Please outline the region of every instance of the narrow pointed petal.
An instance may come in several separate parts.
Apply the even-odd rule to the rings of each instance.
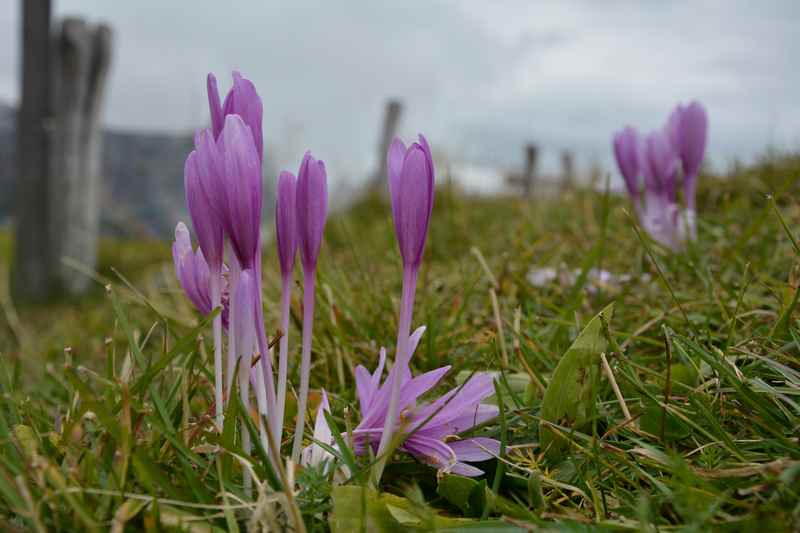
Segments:
[[[327,460],[331,460],[335,457],[316,442],[320,442],[331,446],[335,445],[332,433],[325,416],[326,412],[330,413],[330,408],[328,398],[324,389],[321,400],[316,414],[314,431],[313,436],[315,442],[308,446],[303,451],[303,464],[307,466],[316,466]]]
[[[226,97],[223,107],[223,115],[239,115],[251,131],[259,160],[263,160],[263,131],[262,127],[263,111],[263,104],[252,81],[243,77],[238,71],[233,71],[233,85]]]
[[[447,442],[459,461],[478,462],[488,460],[499,456],[500,448],[500,442],[494,439],[482,437],[477,437],[462,440]]]
[[[212,269],[216,272],[221,272],[223,255],[223,230],[214,210],[211,205],[201,183],[201,173],[197,165],[198,156],[197,151],[192,151],[186,161],[184,171],[184,179],[186,202],[189,214],[200,246]]]
[[[629,126],[614,135],[613,142],[614,155],[620,172],[623,176],[628,193],[633,201],[638,202],[640,194],[639,187],[639,140],[637,131],[633,128]]]
[[[226,233],[230,239],[234,251],[242,266],[247,269],[253,266],[260,240],[260,222],[262,195],[261,184],[261,163],[255,148],[251,131],[238,115],[227,115],[220,140],[224,147],[223,154],[223,175],[227,204],[223,208],[225,214],[223,221]]]
[[[457,461],[454,451],[446,444],[440,440],[417,435],[413,435],[403,444],[403,448],[419,460],[424,463],[437,469],[446,471],[454,466]]]
[[[207,77],[207,89],[211,120],[211,129],[215,139],[220,136],[223,126],[224,115],[221,106],[216,77],[210,72]]]

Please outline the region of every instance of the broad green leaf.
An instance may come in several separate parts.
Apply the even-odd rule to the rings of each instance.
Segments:
[[[579,430],[590,420],[594,410],[600,375],[600,354],[607,350],[607,342],[603,334],[602,320],[609,322],[613,314],[613,302],[591,319],[559,361],[547,388],[541,406],[540,445],[550,459],[557,459],[562,453],[569,443],[553,430],[548,422],[562,427]]]

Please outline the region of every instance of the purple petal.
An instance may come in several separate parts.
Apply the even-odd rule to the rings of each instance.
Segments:
[[[402,447],[420,461],[439,470],[448,470],[454,466],[457,460],[454,451],[446,444],[440,440],[417,435],[413,435],[406,440]]]
[[[613,142],[614,155],[619,169],[624,179],[629,194],[632,200],[638,204],[639,200],[639,186],[638,182],[639,172],[639,145],[638,132],[633,128],[629,126],[614,135]]]
[[[223,126],[223,122],[224,116],[220,102],[220,98],[217,85],[216,77],[210,72],[207,77],[207,89],[211,120],[211,128],[215,139],[218,138],[221,133]]]
[[[679,135],[680,151],[685,173],[684,181],[686,204],[689,209],[694,210],[695,206],[695,195],[696,179],[704,157],[707,139],[708,121],[707,114],[704,108],[699,102],[693,101],[686,107],[681,115]]]
[[[457,461],[449,470],[450,473],[462,476],[469,477],[476,477],[484,474],[485,472],[473,466],[458,462]]]
[[[227,200],[222,221],[235,253],[244,269],[253,266],[258,249],[260,237],[261,193],[261,163],[253,143],[253,139],[250,129],[238,115],[228,115],[225,119],[225,124],[220,140],[223,147],[223,177]]]
[[[493,377],[489,374],[483,373],[474,375],[465,385],[450,391],[435,401],[422,408],[415,414],[414,423],[421,423],[433,414],[431,420],[421,429],[426,430],[447,424],[465,414],[470,415],[472,410],[476,410],[480,401],[494,393]]]
[[[455,453],[458,461],[477,462],[488,460],[499,456],[500,448],[500,442],[494,439],[482,437],[473,438],[448,442],[448,444]]]
[[[184,171],[185,194],[188,211],[199,242],[200,247],[215,272],[220,272],[222,267],[223,253],[223,230],[214,210],[211,205],[201,183],[201,174],[197,164],[198,157],[197,152],[193,151],[189,155],[186,161]]]
[[[299,170],[296,191],[297,235],[303,266],[305,270],[313,270],[316,266],[319,253],[327,215],[327,177],[324,162],[316,160],[310,152],[306,152]]]
[[[404,381],[410,380],[412,377],[409,363],[417,348],[422,336],[426,330],[426,326],[421,326],[413,332],[409,338],[408,349],[408,357],[406,361],[406,364],[402,365],[403,377]]]
[[[459,415],[449,420],[442,421],[438,421],[427,424],[422,428],[421,432],[426,435],[437,438],[443,438],[447,436],[460,434],[497,417],[499,413],[497,406],[486,404],[478,404],[476,405],[471,405],[461,411]]]
[[[449,370],[451,366],[448,366],[432,370],[401,384],[398,412],[415,403],[417,399],[437,384]],[[391,391],[391,380],[387,379],[374,398],[371,408],[365,413],[359,427],[365,428],[374,427],[382,427],[388,410]]]
[[[263,131],[262,127],[263,107],[262,102],[252,82],[241,75],[238,71],[233,71],[233,86],[226,97],[223,107],[224,116],[235,114],[240,116],[246,125],[250,128],[259,160],[263,160]]]
[[[368,370],[364,366],[360,365],[355,369],[356,392],[358,397],[360,408],[360,412],[363,414],[369,410],[375,390],[372,386],[371,377]]]
[[[284,278],[291,275],[295,261],[297,246],[296,225],[297,217],[295,212],[296,206],[296,178],[292,173],[284,171],[279,175],[277,188],[275,213],[276,221],[276,238],[281,271]]]

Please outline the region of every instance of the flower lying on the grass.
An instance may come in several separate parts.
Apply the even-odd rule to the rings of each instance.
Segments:
[[[483,474],[482,470],[464,463],[488,460],[498,455],[500,444],[496,439],[477,437],[460,440],[456,436],[497,416],[498,407],[480,402],[494,393],[493,379],[490,374],[476,374],[463,385],[448,392],[432,402],[419,404],[418,399],[435,386],[449,370],[450,365],[416,376],[402,376],[399,406],[400,424],[395,427],[394,433],[403,432],[400,449],[409,453],[421,461],[442,471],[468,476],[477,476]],[[381,379],[386,357],[383,349],[376,370],[372,373],[362,366],[356,367],[356,383],[362,419],[352,433],[355,454],[366,454],[370,446],[375,453],[385,426],[391,391],[391,381],[387,379],[381,385]],[[425,328],[420,326],[410,337],[408,353],[413,355]]]
[[[678,104],[664,128],[652,132],[642,139],[634,128],[629,126],[614,135],[612,144],[616,160],[641,225],[654,240],[673,250],[680,250],[687,240],[696,238],[695,190],[697,177],[704,155],[707,133],[707,117],[705,109],[697,101],[685,106]],[[678,203],[678,175],[682,175],[683,189],[683,206]],[[640,177],[643,177],[644,189],[640,188]]]

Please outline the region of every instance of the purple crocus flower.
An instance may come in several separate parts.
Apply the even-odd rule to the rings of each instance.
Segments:
[[[684,195],[687,209],[695,211],[695,191],[697,177],[704,157],[707,140],[708,120],[705,108],[696,100],[685,106],[680,103],[670,116],[667,127],[670,133],[670,138],[682,164],[684,185]]]
[[[431,150],[424,136],[419,134],[419,143],[412,143],[407,149],[401,140],[395,139],[390,146],[387,158],[387,171],[395,230],[403,262],[403,284],[399,316],[395,362],[387,380],[391,385],[388,400],[388,411],[379,447],[379,455],[383,456],[376,465],[376,479],[380,478],[386,459],[385,452],[391,440],[394,422],[401,408],[398,404],[401,391],[401,382],[410,379],[411,374],[408,362],[410,355],[407,344],[410,332],[418,271],[422,260],[434,198],[434,169]]]
[[[391,423],[391,432],[403,431],[407,432],[399,448],[409,453],[421,461],[442,471],[468,476],[482,475],[482,470],[464,463],[488,460],[499,455],[500,443],[494,439],[479,437],[458,440],[455,436],[496,417],[499,411],[496,406],[480,403],[494,392],[493,380],[490,374],[477,374],[461,387],[451,390],[434,401],[417,405],[419,399],[439,382],[451,367],[447,366],[416,376],[402,379],[399,405],[401,415]],[[356,383],[362,418],[352,433],[354,450],[357,454],[366,454],[369,447],[376,451],[384,431],[390,401],[391,385],[389,378],[381,385],[380,380],[385,362],[385,351],[382,351],[377,369],[372,374],[360,365],[356,370]],[[420,326],[408,340],[409,353],[413,354],[425,329]]]
[[[297,249],[296,183],[296,178],[292,173],[284,171],[279,175],[277,188],[275,214],[276,237],[282,280],[281,311],[281,327],[282,335],[279,346],[279,359],[277,397],[277,410],[276,419],[278,426],[278,435],[275,440],[281,441],[287,389],[288,357],[288,341],[292,279]]]
[[[638,132],[634,128],[627,126],[621,131],[615,134],[613,140],[613,145],[614,153],[620,172],[623,176],[628,193],[637,209],[641,203],[639,183],[639,173],[640,167],[639,162],[640,156],[640,152]]]
[[[686,106],[679,104],[670,115],[663,130],[653,131],[641,141],[633,128],[627,127],[613,136],[613,145],[615,158],[642,226],[652,238],[664,246],[676,251],[682,248],[687,240],[696,238],[695,191],[697,175],[704,155],[707,132],[707,117],[704,107],[696,101]],[[677,191],[680,174],[683,178],[683,208],[679,203]],[[644,182],[644,199],[640,197],[640,176]]]
[[[175,240],[172,246],[173,260],[178,281],[187,297],[201,314],[208,315],[213,309],[211,295],[211,279],[209,266],[201,249],[193,251],[188,227],[182,222],[178,222],[175,231]],[[228,314],[227,299],[222,293],[222,321],[227,328]]]
[[[310,152],[306,152],[299,169],[296,190],[297,240],[300,249],[304,280],[303,311],[303,322],[298,411],[291,459],[296,462],[300,460],[309,388],[311,347],[314,313],[316,267],[327,215],[327,177],[324,162],[315,159]]]
[[[387,160],[390,194],[395,230],[404,265],[417,269],[421,262],[428,231],[428,227],[434,200],[434,167],[430,148],[424,136],[420,134],[418,143],[414,142],[407,148],[399,138],[395,138],[390,146]]]
[[[327,213],[327,176],[324,161],[314,159],[309,150],[304,156],[299,170],[296,187],[297,239],[301,254],[301,259],[304,270],[313,270],[316,266],[321,244]]]

